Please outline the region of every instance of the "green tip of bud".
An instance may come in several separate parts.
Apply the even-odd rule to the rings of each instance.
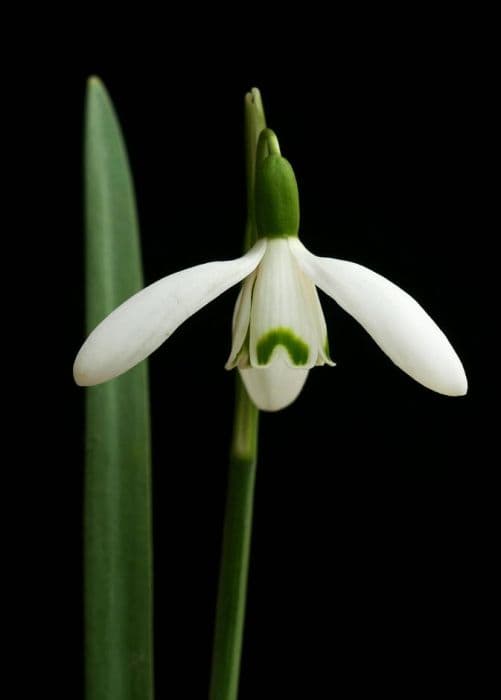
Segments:
[[[258,158],[256,166],[255,196],[256,218],[257,228],[259,237],[282,237],[297,236],[299,229],[299,197],[296,179],[292,167],[288,161],[280,155],[280,150],[277,137],[271,129],[265,129],[260,133],[258,152],[264,155],[264,159]]]

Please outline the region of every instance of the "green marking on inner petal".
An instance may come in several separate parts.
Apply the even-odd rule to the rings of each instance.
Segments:
[[[280,327],[271,330],[261,337],[257,343],[257,358],[259,365],[264,365],[268,363],[275,347],[281,345],[287,350],[293,364],[296,365],[304,365],[308,362],[309,350],[309,346],[289,329],[284,327]]]

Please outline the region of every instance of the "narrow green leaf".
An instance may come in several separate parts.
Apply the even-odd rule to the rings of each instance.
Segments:
[[[85,567],[86,700],[151,700],[153,695],[152,596],[152,545],[150,479],[151,472],[149,408],[147,364],[142,364],[116,380],[86,390]],[[88,332],[122,301],[142,287],[142,274],[138,226],[133,187],[124,143],[117,118],[106,90],[98,78],[91,78],[88,84],[85,129],[86,292],[86,323]]]

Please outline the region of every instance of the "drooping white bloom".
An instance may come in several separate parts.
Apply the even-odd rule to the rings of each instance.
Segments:
[[[75,381],[81,385],[99,384],[122,374],[153,352],[190,316],[235,284],[245,279],[236,303],[233,322],[233,342],[226,368],[238,367],[251,398],[261,410],[278,410],[292,403],[301,391],[309,370],[316,365],[333,364],[329,357],[326,326],[315,285],[331,297],[360,323],[395,364],[424,386],[442,394],[457,396],[467,393],[467,381],[461,362],[444,334],[416,301],[393,283],[365,267],[347,261],[318,257],[310,253],[296,237],[259,239],[247,254],[237,260],[204,264],[173,274],[147,287],[119,306],[91,333],[78,354],[74,366]]]
[[[252,400],[261,410],[276,411],[292,403],[300,393],[310,369],[317,365],[334,365],[329,356],[326,324],[316,289],[320,288],[358,321],[396,365],[418,382],[439,393],[451,396],[465,395],[468,383],[462,364],[445,335],[415,300],[392,282],[365,267],[348,261],[318,257],[309,252],[298,239],[299,209],[295,179],[290,164],[278,154],[271,153],[256,172],[256,217],[259,240],[245,255],[233,261],[206,263],[168,276],[147,287],[122,304],[97,326],[80,349],[74,364],[74,379],[80,385],[95,385],[114,378],[133,367],[156,349],[190,316],[231,287],[243,281],[233,315],[233,341],[226,369],[237,367]]]

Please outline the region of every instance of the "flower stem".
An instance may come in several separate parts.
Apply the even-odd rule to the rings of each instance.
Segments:
[[[237,381],[234,435],[230,459],[223,541],[214,644],[210,700],[237,700],[244,622],[252,523],[254,489],[257,459],[258,410],[251,402],[239,376]]]
[[[241,379],[237,373],[234,429],[230,457],[226,507],[216,617],[210,693],[210,700],[237,700],[245,611],[251,537],[254,489],[257,463],[258,428],[258,410],[251,401]],[[248,214],[244,244],[245,250],[251,247],[257,238],[254,208],[254,182],[257,145],[260,132],[266,127],[265,118],[259,91],[255,88],[245,97],[245,114]]]

